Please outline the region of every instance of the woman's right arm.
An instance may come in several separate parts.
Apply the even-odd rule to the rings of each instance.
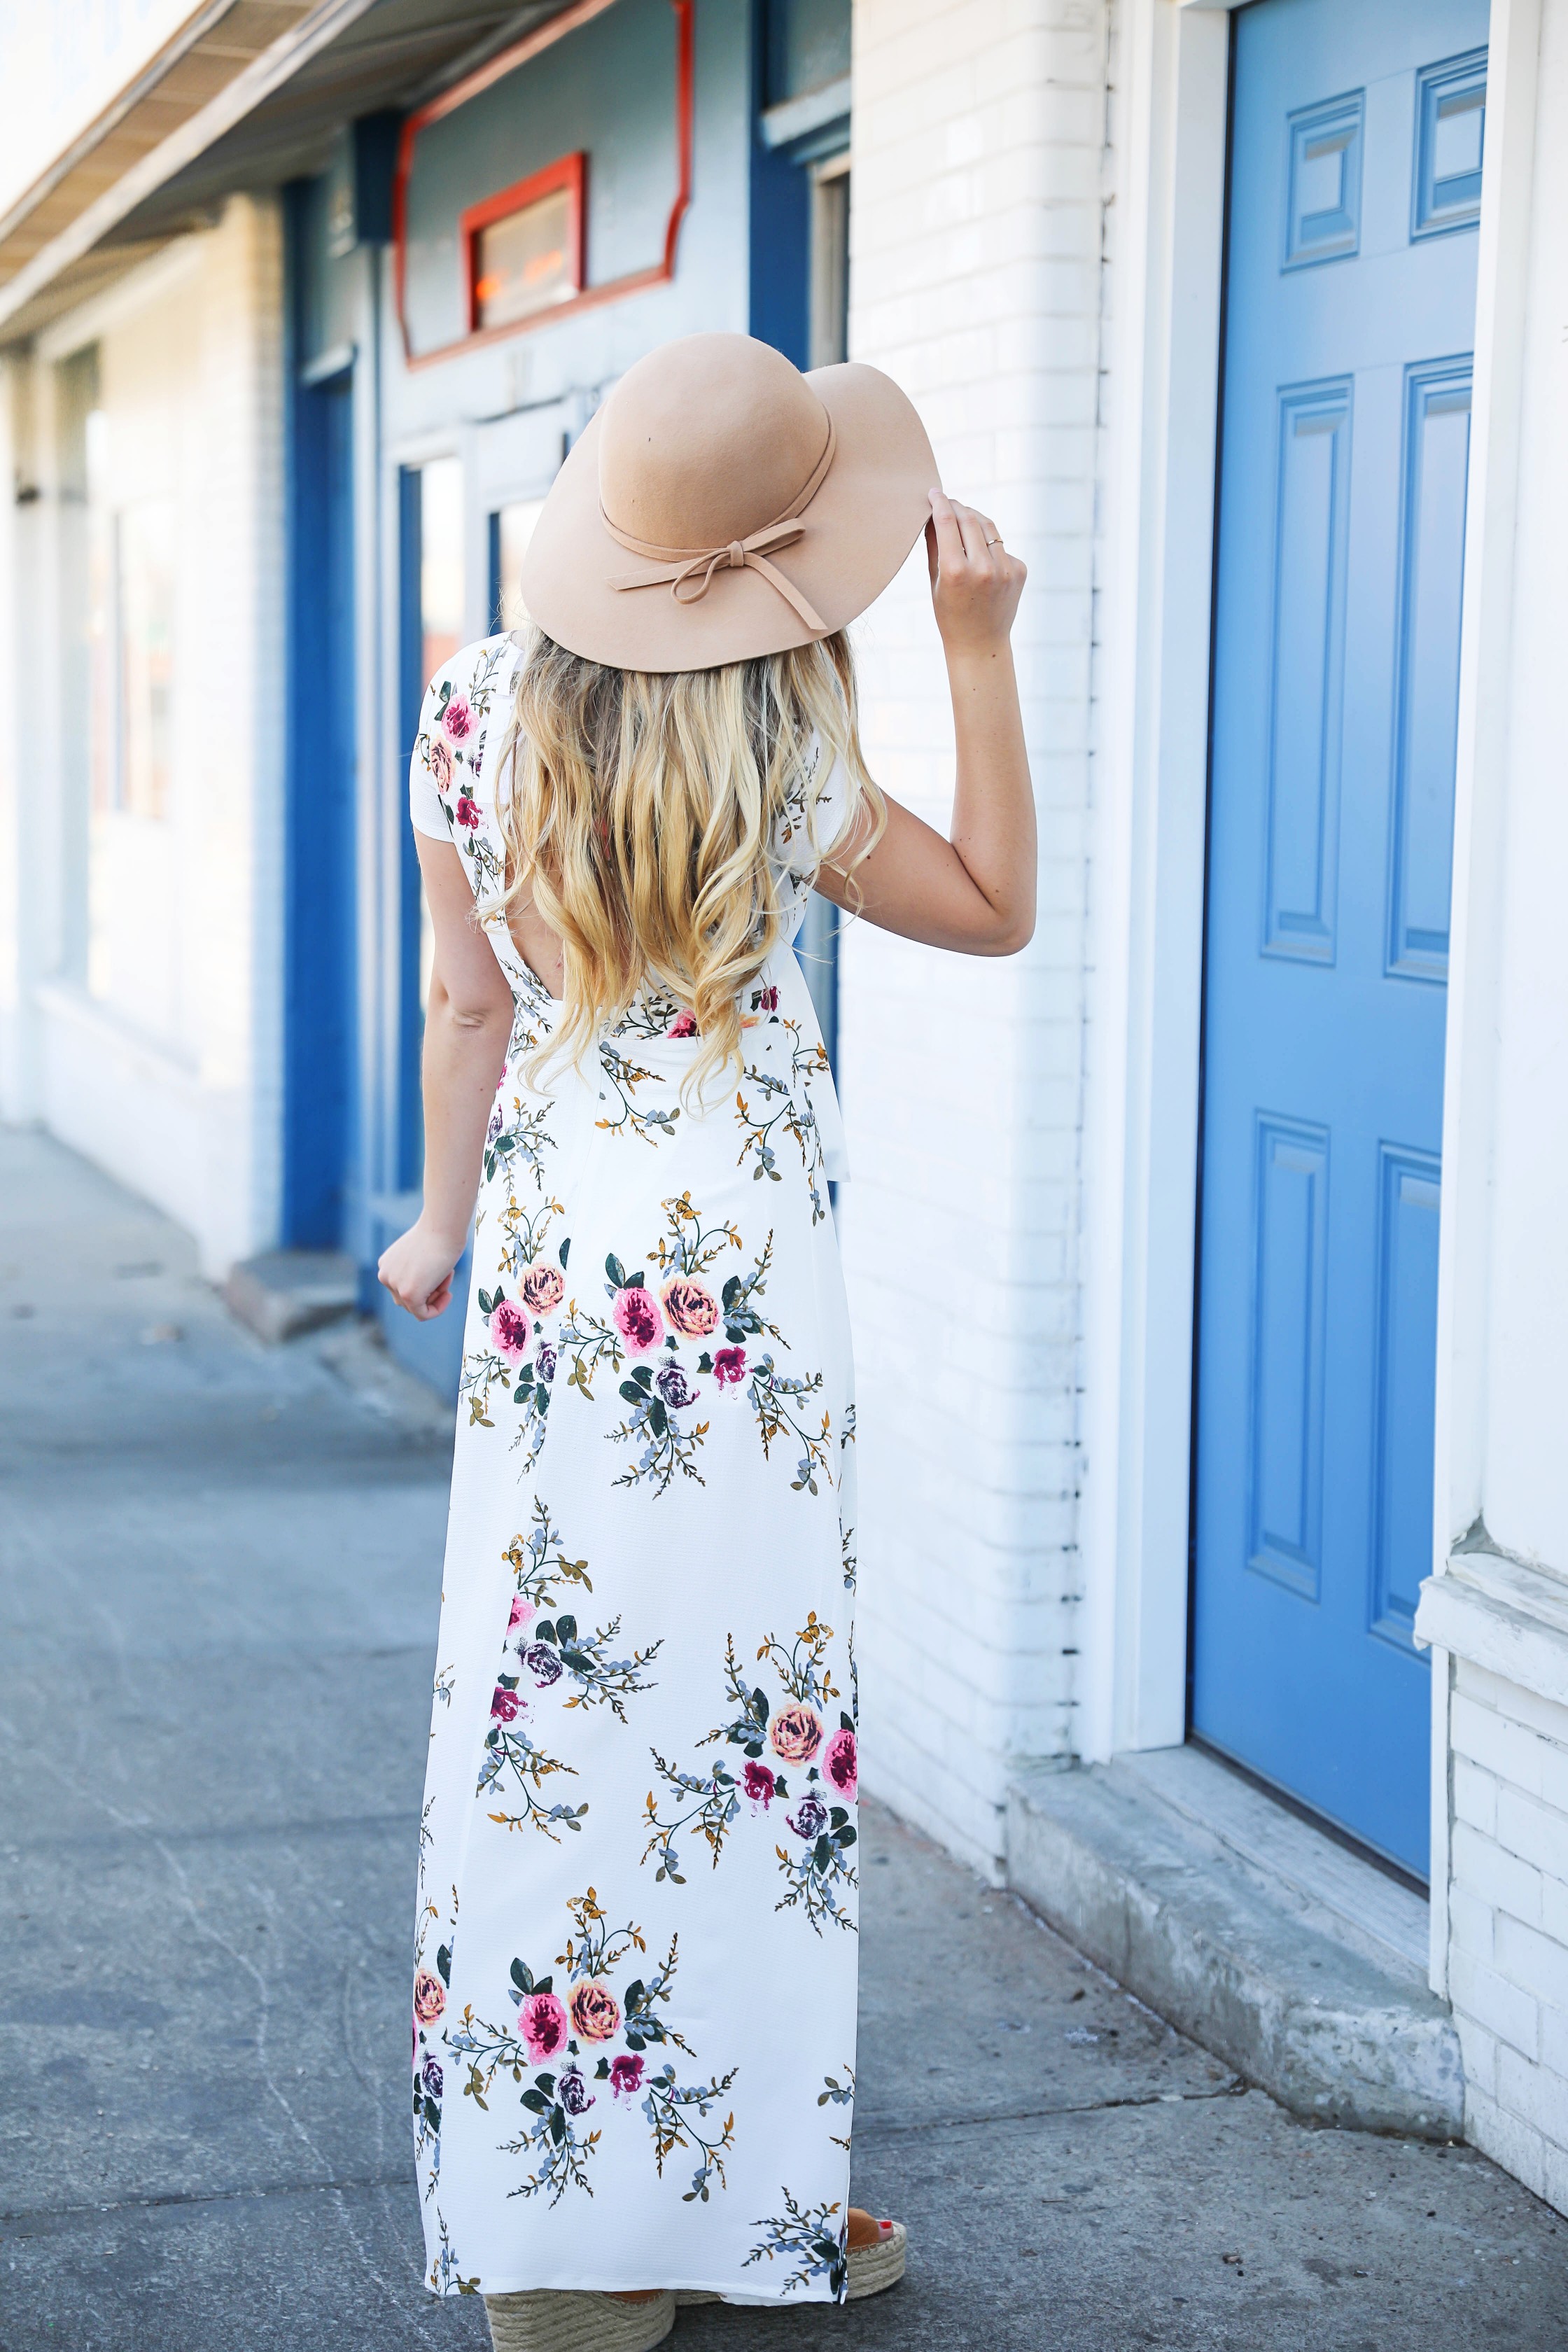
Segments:
[[[485,1134],[510,1037],[513,1011],[510,989],[489,941],[474,920],[474,898],[458,854],[451,843],[416,831],[416,839],[434,934],[435,950],[425,1029],[423,1060],[425,1132],[424,1200],[419,1220],[382,1255],[378,1277],[405,1310],[424,1320],[440,1314],[450,1301],[452,1274],[464,1248],[478,1188]]]

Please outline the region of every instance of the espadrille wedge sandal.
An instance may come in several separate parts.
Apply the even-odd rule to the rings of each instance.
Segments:
[[[908,2239],[906,2226],[898,2221],[877,2221],[878,2238],[872,2242],[850,2246],[847,2252],[847,2300],[858,2300],[884,2291],[900,2281],[906,2273]]]
[[[624,2302],[613,2294],[593,2292],[538,2291],[483,2297],[495,2352],[648,2352],[669,2334],[675,2320],[676,2298],[663,2291],[637,2303]]]
[[[847,2300],[862,2299],[895,2285],[906,2274],[908,2233],[904,2224],[888,2220],[878,2221],[853,2208],[850,2224],[863,2242],[850,2244],[847,2250]],[[680,2307],[720,2302],[724,2298],[710,2291],[676,2291],[675,2302]]]

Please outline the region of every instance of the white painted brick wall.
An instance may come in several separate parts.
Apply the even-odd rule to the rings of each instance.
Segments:
[[[860,1389],[860,1652],[868,1780],[903,1812],[987,1871],[999,1868],[1001,1806],[1013,1759],[1071,1751],[1075,1702],[1079,1351],[1079,1209],[1099,396],[1101,346],[1108,24],[1098,0],[856,0],[850,352],[894,374],[921,407],[948,487],[990,513],[1031,569],[1015,644],[1041,820],[1040,923],[1031,949],[1009,962],[947,958],[853,927],[843,940],[841,1076],[853,1176],[840,1201]],[[859,633],[868,756],[887,788],[945,831],[952,787],[951,715],[921,551]]]
[[[1568,1712],[1466,1661],[1458,1659],[1451,1706],[1453,1821],[1449,1895],[1449,1990],[1467,2067],[1467,2136],[1549,2201],[1568,2211]]]

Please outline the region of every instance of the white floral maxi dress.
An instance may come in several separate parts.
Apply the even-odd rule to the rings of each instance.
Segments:
[[[413,2032],[413,2116],[433,2292],[700,2287],[749,2302],[842,2299],[856,2022],[857,1942],[854,1418],[849,1330],[826,1184],[842,1153],[837,1102],[805,983],[790,947],[780,946],[743,1007],[744,1076],[711,1082],[701,1106],[680,1098],[698,1046],[689,1013],[650,993],[582,1060],[531,1092],[524,1066],[552,1024],[555,1005],[495,919],[485,927],[514,994],[515,1023],[485,1147],[466,1334],[419,1871]],[[455,843],[481,899],[502,873],[494,778],[520,654],[504,635],[458,654],[427,692],[411,774],[416,825]],[[781,842],[780,889],[805,906]]]

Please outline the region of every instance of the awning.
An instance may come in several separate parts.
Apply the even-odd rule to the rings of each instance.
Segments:
[[[326,166],[333,136],[344,122],[371,112],[414,107],[562,10],[563,0],[210,0],[0,219],[0,344],[19,342],[174,237],[211,220],[212,207],[234,190],[273,187]]]

